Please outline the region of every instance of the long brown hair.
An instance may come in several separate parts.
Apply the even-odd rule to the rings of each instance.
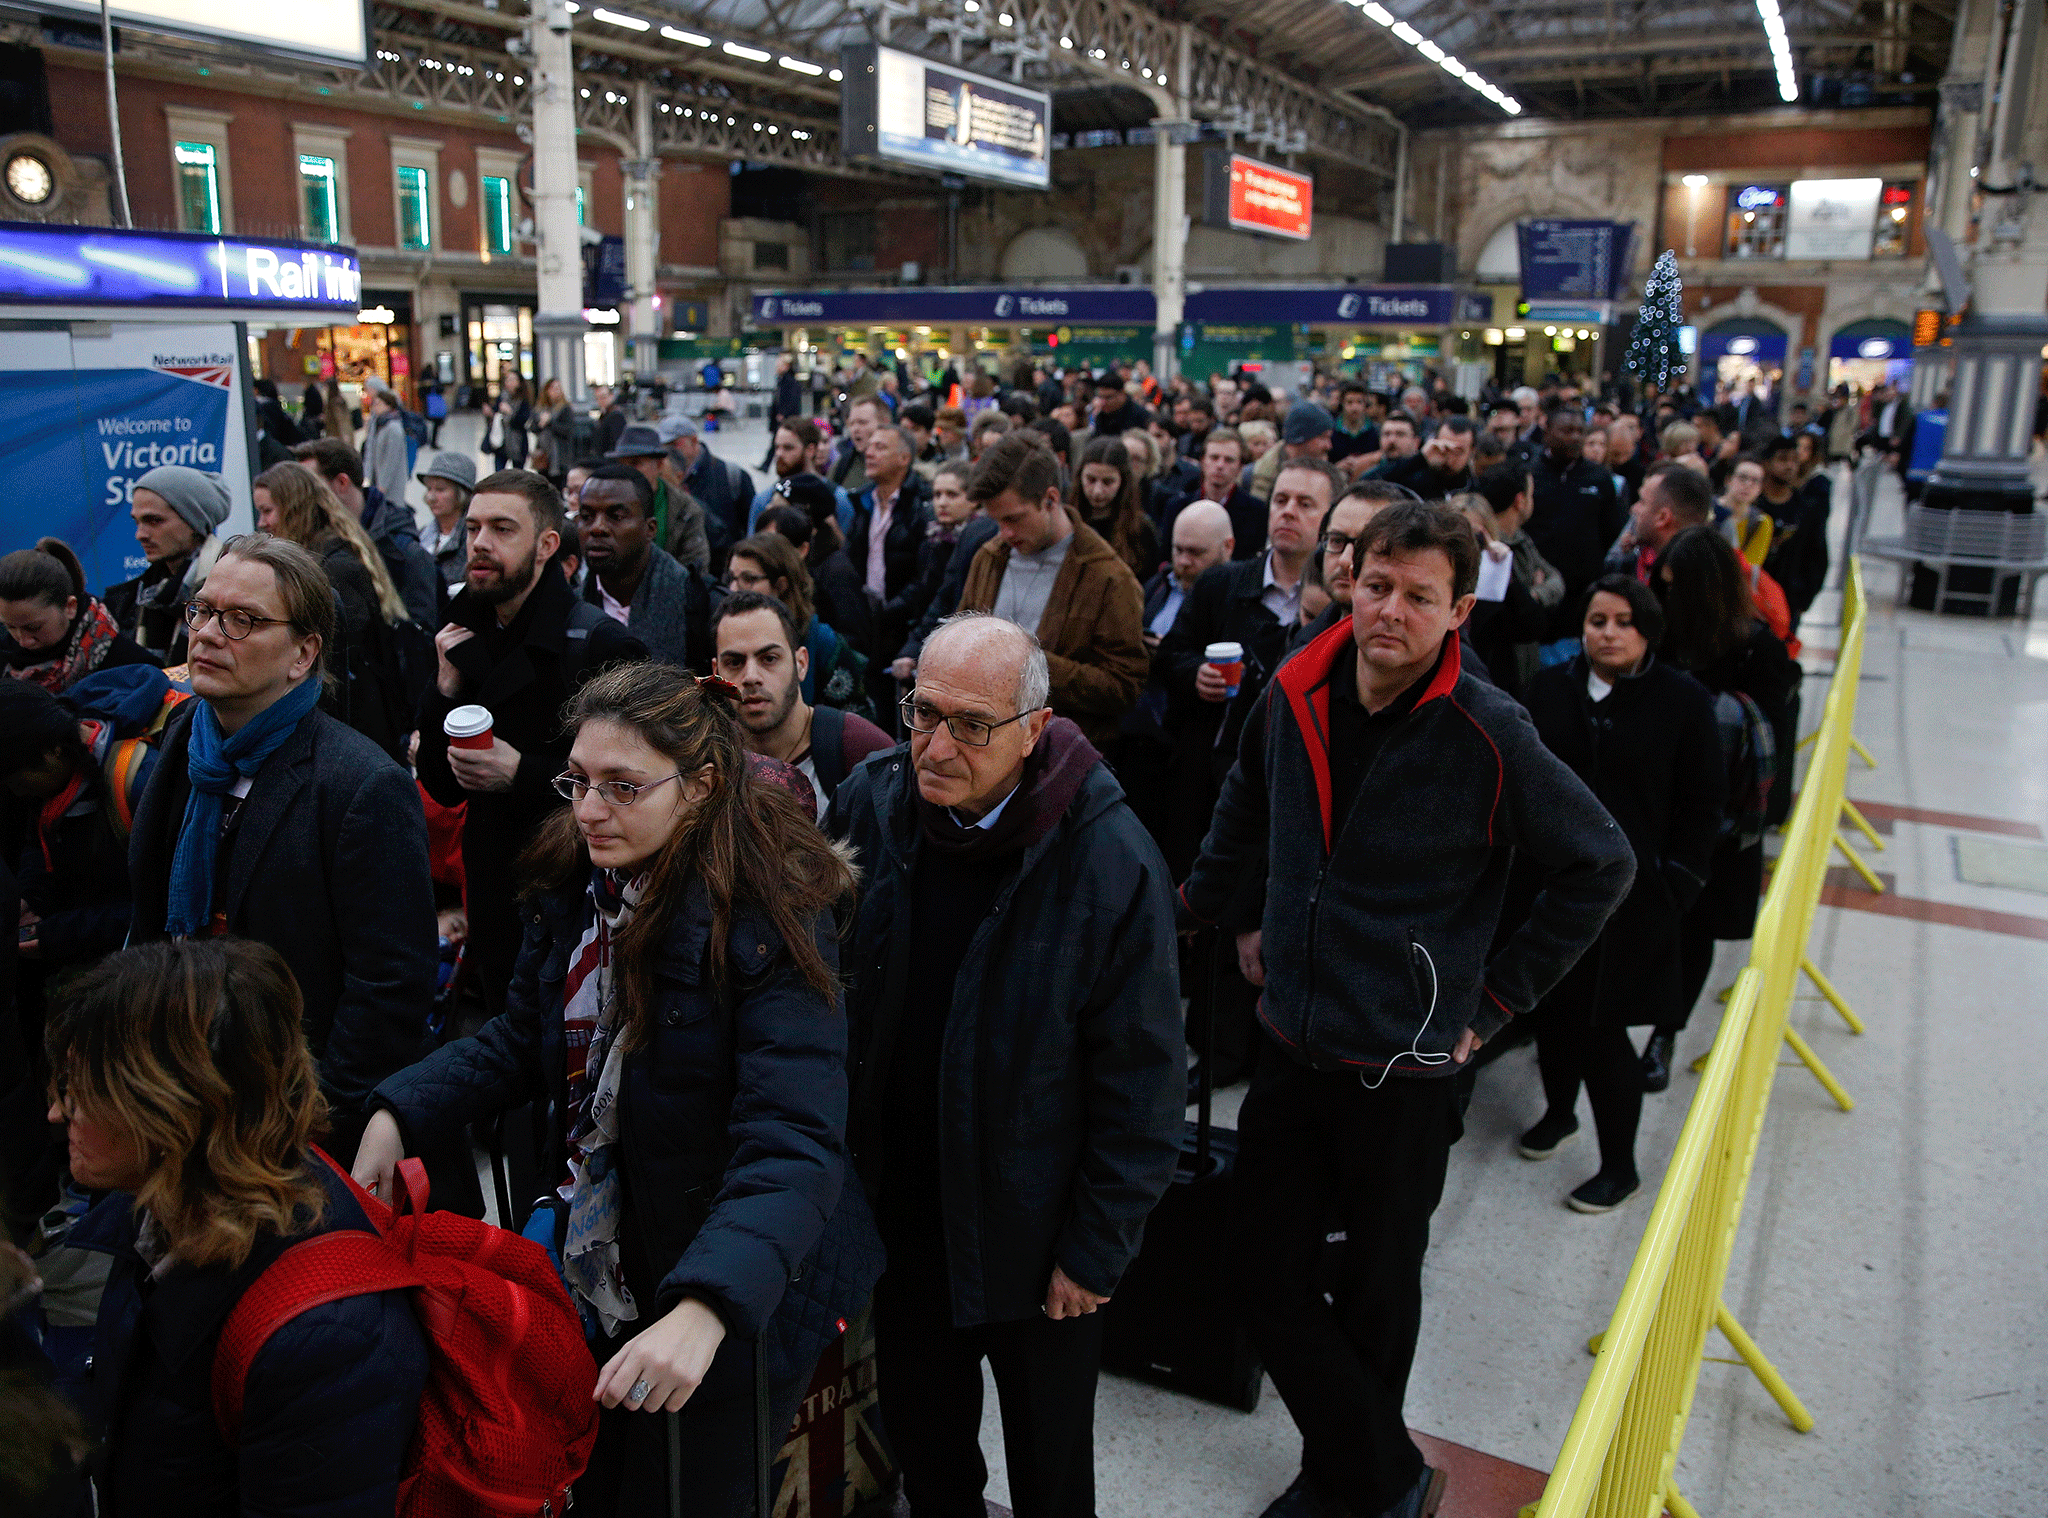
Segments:
[[[757,532],[734,545],[729,557],[746,557],[758,564],[771,583],[769,594],[782,601],[797,626],[800,638],[808,636],[814,612],[813,582],[802,553],[785,537],[775,532]],[[777,580],[786,584],[786,591],[776,592],[772,587]]]
[[[1666,627],[1663,647],[1666,658],[1683,669],[1696,672],[1709,668],[1747,643],[1756,614],[1748,585],[1748,567],[1734,548],[1709,525],[1697,525],[1675,534],[1658,556],[1651,583],[1663,605]]]
[[[388,625],[412,620],[376,546],[353,512],[341,504],[330,488],[309,470],[294,462],[275,465],[258,476],[252,485],[269,493],[279,515],[276,535],[314,551],[322,550],[331,536],[343,542],[363,566],[375,586],[379,610]]]
[[[618,973],[627,1013],[624,1048],[640,1043],[650,1014],[651,967],[662,952],[671,920],[693,882],[701,881],[711,901],[712,927],[709,950],[714,981],[727,981],[726,944],[736,911],[744,909],[768,918],[805,982],[822,996],[837,999],[838,979],[814,941],[814,921],[853,891],[857,875],[844,848],[828,841],[788,791],[752,779],[738,721],[721,696],[707,694],[705,682],[673,665],[647,661],[613,667],[591,679],[569,703],[565,718],[571,737],[589,721],[611,722],[630,730],[689,777],[710,768],[712,792],[689,812],[645,868],[642,900],[617,940]],[[535,891],[573,887],[588,879],[592,861],[570,808],[551,814],[522,857],[523,871]]]
[[[136,1193],[179,1259],[197,1267],[242,1264],[262,1231],[288,1234],[309,1228],[324,1206],[324,1190],[307,1166],[307,1145],[325,1124],[326,1108],[302,1026],[303,1004],[299,988],[281,956],[266,945],[237,939],[186,939],[146,944],[114,953],[89,970],[53,1008],[45,1037],[54,1098],[132,1137],[149,1159],[150,1171]]]
[[[1081,462],[1082,470],[1091,463],[1116,469],[1120,480],[1119,491],[1110,509],[1106,523],[1099,527],[1090,515],[1091,505],[1076,476],[1075,503],[1084,519],[1095,528],[1141,580],[1147,578],[1158,566],[1141,564],[1140,531],[1143,517],[1139,499],[1137,471],[1123,442],[1114,437],[1095,437],[1085,448]]]

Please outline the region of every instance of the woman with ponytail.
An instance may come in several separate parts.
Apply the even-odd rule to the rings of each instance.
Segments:
[[[833,914],[855,887],[853,868],[788,792],[758,776],[743,746],[733,687],[659,663],[615,667],[591,679],[569,704],[572,752],[556,787],[570,804],[546,822],[529,849],[525,939],[503,1015],[378,1087],[355,1176],[385,1195],[400,1157],[528,1101],[552,1112],[543,1132],[545,1192],[525,1229],[553,1245],[602,1367],[593,1394],[604,1409],[592,1465],[576,1487],[577,1505],[601,1513],[667,1512],[670,1492],[688,1491],[691,1512],[711,1518],[752,1512],[757,1459],[755,1375],[764,1374],[771,1430],[785,1429],[823,1348],[858,1311],[881,1264],[864,1197],[845,1160],[846,1041]]]
[[[82,565],[73,550],[58,538],[45,537],[34,546],[0,556],[0,673],[38,685],[60,695],[79,679],[101,668],[139,664],[157,665],[158,659],[122,632],[102,602],[89,593]]]

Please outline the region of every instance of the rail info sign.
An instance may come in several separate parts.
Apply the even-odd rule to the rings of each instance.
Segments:
[[[1313,183],[1312,177],[1234,153],[1228,161],[1227,224],[1233,230],[1256,232],[1305,241],[1311,236]]]
[[[885,47],[865,45],[843,50],[842,144],[847,154],[1031,188],[1050,186],[1050,95]]]

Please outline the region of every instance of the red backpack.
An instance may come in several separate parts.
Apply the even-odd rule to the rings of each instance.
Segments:
[[[226,1319],[212,1369],[212,1398],[218,1426],[231,1449],[238,1441],[247,1375],[270,1335],[309,1308],[354,1296],[408,1289],[429,1348],[429,1368],[414,1438],[398,1485],[397,1518],[531,1518],[565,1511],[569,1485],[584,1471],[597,1434],[596,1369],[579,1320],[546,1249],[515,1234],[457,1214],[427,1212],[428,1182],[420,1160],[403,1160],[397,1174],[407,1200],[394,1212],[357,1186],[344,1169],[316,1150],[347,1182],[377,1231],[337,1230],[288,1247],[255,1281]]]

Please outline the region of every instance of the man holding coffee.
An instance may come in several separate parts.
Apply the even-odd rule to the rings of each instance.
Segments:
[[[436,684],[423,701],[416,766],[422,785],[444,807],[467,803],[463,840],[470,930],[469,950],[486,1003],[494,1013],[502,1008],[521,937],[515,905],[516,859],[543,817],[561,803],[551,783],[566,765],[568,746],[560,725],[561,708],[587,677],[610,663],[646,658],[646,648],[619,623],[576,595],[553,566],[566,521],[561,498],[543,475],[506,469],[479,481],[466,512],[468,552],[464,591],[435,640],[439,660]],[[481,744],[475,711],[465,711],[449,726],[457,708],[481,708],[490,718],[489,745]]]

